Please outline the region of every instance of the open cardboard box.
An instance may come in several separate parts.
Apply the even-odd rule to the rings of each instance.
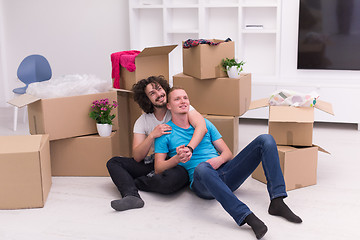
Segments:
[[[314,112],[314,108],[321,110],[330,114],[334,115],[331,103],[325,102],[326,101],[317,100],[315,107],[302,107],[280,106],[270,106],[267,99],[262,99],[254,101],[250,102],[249,110],[258,108],[265,107],[269,106],[269,128],[269,132],[274,138],[278,146],[279,145],[306,146],[312,146],[313,142],[313,134]]]
[[[284,178],[286,186],[287,191],[296,189],[317,184],[317,171],[318,151],[330,154],[327,151],[318,146],[314,145],[310,147],[301,147],[281,146],[277,146],[279,155],[280,165]],[[268,183],[267,182],[263,169],[261,162],[260,164],[255,170],[252,175],[253,178],[258,180],[264,183]]]
[[[251,74],[247,73],[241,74],[240,79],[230,78],[217,78],[202,80],[181,73],[173,76],[173,85],[179,87],[183,87],[186,91],[189,97],[191,105],[199,112],[203,114],[234,116],[240,116],[248,110],[251,99]]]
[[[118,100],[116,91],[109,91],[109,92],[66,97],[43,99],[30,95],[24,94],[7,102],[18,107],[28,106],[29,129],[31,134],[49,134],[51,140],[55,140],[68,138],[97,133],[96,122],[88,116],[91,109],[92,101],[108,98],[110,102]],[[118,126],[117,113],[113,123],[113,130],[117,130]]]
[[[132,149],[133,133],[133,129],[135,122],[140,116],[143,113],[141,108],[138,105],[133,99],[133,92],[128,90],[120,89],[114,89],[117,91],[118,111],[118,126],[119,124],[118,134],[120,141],[120,155],[126,157],[132,157]]]
[[[230,116],[208,115],[204,115],[204,118],[208,119],[211,123],[213,123],[222,136],[222,138],[225,142],[233,154],[234,156],[238,153],[239,149],[238,150],[239,140],[238,138],[239,134],[239,117],[237,116]]]
[[[22,136],[0,136],[0,209],[38,208],[43,207],[48,196],[52,184],[51,171],[49,141],[49,135],[26,135]]]
[[[151,76],[157,76],[161,75],[165,77],[165,79],[169,80],[169,65],[168,54],[178,45],[169,45],[167,46],[155,47],[151,47],[143,49],[135,58],[135,63],[136,69],[134,72],[130,72],[124,67],[120,66],[120,88],[128,90],[131,90],[133,85],[138,81]]]
[[[235,45],[234,41],[224,42],[224,40],[216,39],[209,39],[209,41],[216,42],[222,42],[217,45],[211,46],[207,44],[199,44],[198,46],[187,48],[183,48],[183,73],[199,79],[206,79],[223,77],[227,77],[227,73],[222,70],[221,65],[221,60],[227,58],[232,59],[235,55]]]
[[[107,161],[112,157],[119,156],[120,152],[120,141],[117,130],[115,131],[108,137],[100,137],[98,134],[50,141],[51,167],[53,176],[109,176],[106,166]]]

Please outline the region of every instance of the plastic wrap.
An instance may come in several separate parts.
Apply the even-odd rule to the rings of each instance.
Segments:
[[[297,92],[290,90],[281,90],[272,94],[272,95],[269,99],[269,105],[274,106],[284,106],[305,107],[314,107],[316,103],[317,98],[319,97],[317,93],[316,92],[312,92],[308,94],[305,94]]]
[[[66,75],[59,77],[51,79],[47,81],[33,83],[28,86],[26,93],[43,99],[52,98],[82,95],[100,93],[109,91],[111,88],[111,80],[108,81],[100,79],[93,75],[89,75],[83,74],[84,75],[76,74],[71,75]]]

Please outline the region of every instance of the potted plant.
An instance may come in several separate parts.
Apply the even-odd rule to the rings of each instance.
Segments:
[[[116,108],[118,105],[116,101],[114,101],[111,104],[107,98],[106,99],[102,99],[93,101],[91,107],[92,110],[89,114],[90,118],[94,119],[96,122],[97,129],[100,136],[105,137],[110,135],[112,131],[112,126],[113,122],[111,121],[115,118],[115,114],[111,114],[112,109]]]
[[[243,71],[243,65],[246,63],[242,61],[238,62],[237,62],[235,58],[230,59],[228,58],[222,60],[221,65],[224,71],[226,71],[229,78],[239,78],[240,76],[240,72]]]

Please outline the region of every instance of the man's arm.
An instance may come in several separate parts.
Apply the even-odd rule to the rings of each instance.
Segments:
[[[222,138],[219,139],[213,142],[213,144],[217,150],[220,154],[218,157],[212,158],[206,161],[207,162],[215,169],[219,168],[220,166],[233,158],[233,156],[230,150]]]
[[[157,174],[161,173],[166,170],[176,166],[180,161],[179,155],[177,154],[171,158],[167,160],[165,160],[167,155],[167,153],[155,153],[155,173]]]
[[[188,145],[194,149],[195,149],[202,140],[204,136],[207,132],[206,124],[204,119],[202,115],[194,109],[194,110],[188,112],[189,120],[190,124],[195,128],[193,136]]]
[[[154,128],[154,129],[148,136],[144,135],[146,134],[134,133],[133,142],[133,149],[132,147],[133,153],[133,158],[138,162],[142,161],[148,154],[153,143],[155,138],[159,137],[165,134],[169,134],[171,130],[170,126],[166,124],[161,124]]]

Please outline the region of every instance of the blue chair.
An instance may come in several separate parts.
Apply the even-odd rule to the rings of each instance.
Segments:
[[[23,59],[18,68],[17,73],[18,79],[26,85],[23,87],[13,89],[13,92],[20,95],[26,93],[29,84],[36,82],[40,82],[48,80],[51,78],[52,74],[51,68],[49,63],[46,58],[40,55],[30,55]],[[15,107],[14,112],[14,132],[17,128],[17,123],[18,109],[19,108]],[[24,120],[25,118],[25,112],[24,114]]]

